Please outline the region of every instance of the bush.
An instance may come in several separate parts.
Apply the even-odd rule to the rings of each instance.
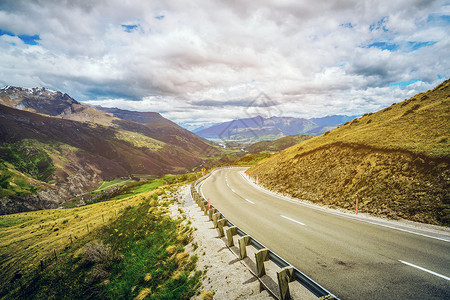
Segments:
[[[90,266],[94,265],[94,267],[90,274],[91,278],[91,281],[95,282],[107,278],[109,275],[113,265],[121,260],[122,256],[112,251],[111,248],[105,245],[101,242],[94,242],[87,245],[85,247],[81,261],[82,265],[86,266]]]

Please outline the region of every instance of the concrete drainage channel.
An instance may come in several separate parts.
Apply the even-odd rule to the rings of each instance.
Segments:
[[[298,282],[312,297],[326,300],[339,299],[314,281],[256,240],[234,225],[229,221],[213,206],[208,204],[208,201],[201,196],[196,189],[197,184],[207,178],[213,172],[196,181],[191,188],[191,194],[193,199],[205,214],[209,216],[209,220],[212,221],[219,234],[219,238],[223,238],[228,248],[237,255],[239,260],[243,260],[249,269],[259,280],[266,290],[270,292],[276,299],[293,299],[299,296],[303,299],[307,295],[303,292],[292,293],[290,287],[290,282]],[[272,274],[267,274],[265,264],[268,260],[274,266],[270,268]],[[254,261],[250,260],[247,251],[254,252]],[[234,236],[239,236],[236,247],[234,241]],[[272,275],[277,278],[277,282],[265,274]],[[253,246],[248,249],[247,246]]]

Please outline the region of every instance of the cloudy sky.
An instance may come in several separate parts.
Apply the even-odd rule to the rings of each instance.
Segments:
[[[190,1],[178,0],[127,1],[123,0],[67,1],[59,0],[0,0],[0,85],[31,87],[41,86],[65,92],[78,100],[93,104],[142,111],[158,111],[168,118],[191,129],[199,125],[261,114],[267,116],[318,117],[335,114],[357,115],[377,110],[431,88],[450,77],[450,1],[416,0],[339,0],[262,0],[246,1],[228,0]]]

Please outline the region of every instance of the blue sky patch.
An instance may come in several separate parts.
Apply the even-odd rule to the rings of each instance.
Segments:
[[[370,48],[375,47],[383,50],[396,51],[399,47],[400,46],[394,43],[379,42],[375,42],[370,44],[369,43],[368,48]]]
[[[153,17],[158,20],[163,20],[165,16],[163,15],[160,15]]]
[[[23,34],[21,35],[16,35],[10,31],[4,30],[0,28],[0,36],[6,35],[11,36],[16,36],[22,40],[25,44],[32,45],[38,45],[39,43],[37,41],[41,40],[39,35],[27,35]],[[14,46],[17,44],[13,43],[9,43]]]
[[[432,14],[428,16],[427,21],[429,23],[434,24],[432,25],[445,26],[450,25],[450,15],[442,15]]]
[[[388,21],[388,17],[386,16],[380,20],[375,23],[371,24],[369,27],[370,31],[379,30],[383,30],[384,32],[388,32],[388,28],[387,30],[386,25]]]
[[[18,36],[25,44],[32,45],[36,45],[39,43],[36,41],[40,40],[40,39],[39,35],[18,35]]]
[[[415,80],[404,81],[390,84],[389,86],[392,87],[396,87],[394,86],[400,87],[404,87],[412,84],[416,82],[420,81],[420,79],[413,79]]]
[[[423,47],[431,46],[437,43],[433,41],[423,42],[415,42],[409,41],[408,44],[412,51],[418,50],[419,49]]]
[[[345,23],[338,25],[345,28],[347,28],[352,29],[354,27],[352,23],[350,22],[346,23]]]
[[[0,28],[0,36],[7,35],[11,36],[15,36],[14,34],[8,31],[4,30]]]
[[[124,31],[129,33],[132,32],[132,31],[137,29],[138,25],[121,25]]]

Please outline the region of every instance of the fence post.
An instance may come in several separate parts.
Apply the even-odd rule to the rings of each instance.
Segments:
[[[203,201],[203,207],[204,215],[208,215],[208,207],[207,203],[208,205],[207,201]]]
[[[257,268],[257,276],[259,277],[263,277],[261,276],[265,275],[265,271],[264,262],[269,260],[269,254],[268,249],[264,248],[266,249],[262,249],[255,253],[255,257]]]
[[[214,219],[212,218],[214,213],[216,213],[216,210],[217,209],[213,208],[209,210],[209,221],[211,221]]]
[[[234,246],[233,236],[237,234],[237,227],[233,226],[234,227],[231,227],[226,230],[227,242],[227,246],[230,247]]]
[[[241,260],[247,257],[246,246],[250,244],[250,238],[247,234],[246,236],[242,236],[242,237],[238,239],[238,241],[240,252],[240,258]]]
[[[224,227],[226,223],[226,219],[221,219],[217,221],[219,236],[219,237],[223,237],[224,235],[224,231],[223,227]]]
[[[220,213],[214,213],[213,216],[213,220],[214,228],[217,228],[218,227],[217,222],[221,215]]]
[[[294,280],[294,275],[293,271],[294,271],[293,267],[289,266],[284,268],[277,272],[277,276],[280,293],[280,299],[283,300],[287,299],[291,299],[290,295],[289,286],[289,282],[295,281]]]

